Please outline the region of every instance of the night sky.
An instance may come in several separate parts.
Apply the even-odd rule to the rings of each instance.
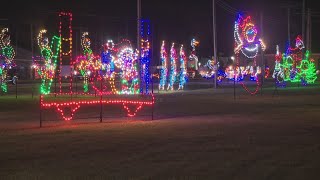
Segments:
[[[39,2],[33,2],[10,1],[8,5],[0,11],[0,25],[10,27],[12,32],[13,44],[17,43],[21,47],[30,49],[30,24],[33,24],[35,31],[45,27],[50,32],[56,32],[58,24],[57,16],[56,12],[63,10],[71,10],[74,15],[73,25],[75,28],[74,32],[79,31],[77,35],[79,38],[80,30],[88,30],[92,37],[93,45],[93,49],[98,50],[102,42],[110,38],[116,40],[123,38],[127,38],[131,40],[135,43],[136,39],[136,0],[106,1],[98,1],[94,0],[88,1],[75,0],[67,2],[60,0]],[[162,40],[179,44],[184,44],[189,47],[190,40],[194,37],[201,41],[198,53],[201,57],[209,57],[213,55],[212,20],[212,0],[191,1],[177,0],[162,0],[160,1],[142,0],[142,17],[150,19],[152,24],[153,46],[156,56]],[[240,11],[252,16],[260,31],[260,13],[262,12],[264,16],[263,30],[264,32],[263,38],[268,48],[266,53],[274,53],[276,44],[279,44],[283,51],[287,43],[287,11],[286,6],[291,5],[291,38],[293,42],[295,36],[301,33],[301,14],[302,0],[258,0],[254,1],[250,0],[217,0],[217,19],[218,51],[220,55],[231,56],[233,51],[233,28],[236,17],[236,12]],[[320,38],[317,33],[320,29],[320,25],[319,17],[314,16],[312,19],[312,52],[320,52],[320,44],[317,40]],[[307,2],[307,8],[311,8],[312,11],[319,11],[319,6]]]

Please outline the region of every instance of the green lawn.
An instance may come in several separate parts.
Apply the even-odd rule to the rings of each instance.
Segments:
[[[61,123],[45,122],[45,128],[38,128],[38,98],[32,100],[30,96],[22,97],[16,101],[14,97],[0,97],[0,112],[0,179],[282,179],[318,179],[320,170],[320,89],[316,87],[296,88],[280,89],[278,96],[272,97],[273,89],[267,89],[263,91],[263,96],[248,96],[238,87],[236,100],[233,99],[233,89],[212,89],[157,95],[157,100],[155,114],[156,120],[152,121],[148,118],[138,117],[131,120],[126,118],[120,121],[116,118],[104,119],[104,123],[99,123],[95,117],[84,121],[65,122],[59,121]],[[83,117],[95,107],[83,108]],[[114,109],[105,109],[104,114],[112,113]],[[148,108],[141,112],[148,113]]]

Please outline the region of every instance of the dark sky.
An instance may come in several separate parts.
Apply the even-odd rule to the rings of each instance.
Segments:
[[[11,0],[7,6],[0,11],[0,25],[4,26],[8,26],[12,28],[12,35],[15,39],[15,33],[18,33],[18,45],[28,49],[31,43],[27,36],[30,36],[29,24],[32,23],[35,30],[45,27],[51,32],[56,32],[58,22],[56,12],[63,10],[71,10],[74,15],[74,20],[73,25],[77,28],[74,32],[80,31],[80,27],[88,30],[92,37],[93,43],[97,50],[102,41],[108,38],[113,38],[116,42],[118,38],[126,37],[135,42],[136,28],[135,22],[136,16],[136,0],[131,0],[111,1],[107,0],[103,1],[92,0],[88,1],[80,0],[69,0],[66,4],[66,0],[50,0],[39,2]],[[196,37],[200,42],[198,54],[203,57],[208,57],[213,54],[212,21],[212,0],[184,1],[186,0],[142,0],[142,17],[151,19],[153,38],[153,47],[157,55],[161,40],[183,44],[188,48],[191,38]],[[217,18],[218,52],[228,56],[232,55],[234,42],[233,37],[233,28],[236,17],[235,12],[240,11],[244,12],[252,16],[260,31],[260,13],[262,12],[264,16],[263,30],[264,32],[263,38],[268,47],[267,52],[274,53],[276,43],[283,50],[287,42],[287,11],[285,7],[290,4],[293,7],[291,11],[291,39],[293,40],[295,36],[301,33],[301,12],[302,0],[218,0],[217,5]],[[320,38],[317,33],[320,29],[319,22],[319,17],[312,17],[313,35],[312,52],[320,52],[320,44],[316,40]],[[307,2],[307,8],[310,7],[314,11],[319,11],[318,5]]]

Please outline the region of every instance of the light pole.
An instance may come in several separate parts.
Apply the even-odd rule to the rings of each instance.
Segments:
[[[216,33],[216,20],[215,5],[215,0],[212,1],[213,5],[213,35],[214,51],[215,64],[214,65],[216,66],[218,61],[217,52],[217,40],[216,36],[217,38]],[[215,68],[214,71],[215,76],[214,81],[214,88],[217,88],[217,68]]]

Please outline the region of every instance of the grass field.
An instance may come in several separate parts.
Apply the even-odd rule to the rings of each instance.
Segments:
[[[100,124],[96,118],[71,122],[45,122],[45,128],[39,128],[38,113],[38,99],[27,96],[20,96],[17,101],[14,96],[0,97],[0,163],[0,179],[286,179],[290,180],[299,179],[318,179],[320,170],[320,88],[314,87],[280,89],[278,95],[272,97],[273,89],[264,89],[262,96],[248,96],[238,87],[235,101],[232,89],[209,89],[172,93],[160,94],[156,95],[155,120],[151,122],[150,118],[138,117],[131,120],[125,118],[121,120],[117,117],[106,119]],[[112,109],[105,109],[105,114],[111,113]],[[141,113],[148,113],[149,109],[144,109]],[[84,108],[82,116],[89,110]]]

